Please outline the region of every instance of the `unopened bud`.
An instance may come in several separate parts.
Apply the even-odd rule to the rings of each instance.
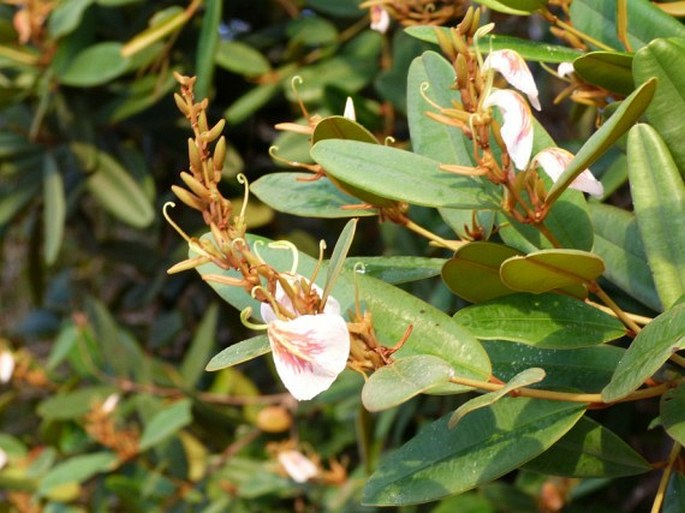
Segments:
[[[201,157],[200,152],[195,142],[192,138],[188,138],[188,153],[191,167],[191,171],[195,174],[201,174],[203,170]]]
[[[102,404],[100,409],[102,413],[107,414],[107,415],[113,412],[117,405],[121,397],[117,394],[110,394]]]
[[[183,114],[187,116],[190,112],[190,109],[188,105],[185,101],[182,96],[177,93],[174,93],[174,99],[176,103],[177,107]]]
[[[457,54],[453,45],[451,39],[444,31],[439,28],[435,28],[436,37],[440,48],[450,61],[454,61]]]
[[[456,30],[451,30],[450,32],[452,43],[459,53],[468,53],[469,51],[468,47],[461,34]]]
[[[225,126],[225,119],[221,119],[216,123],[212,129],[205,132],[200,135],[207,143],[212,142],[218,138],[221,134]]]
[[[209,201],[210,197],[209,190],[198,180],[194,176],[189,173],[182,171],[180,174],[180,176],[183,181],[189,188],[192,192],[200,198],[205,201]]]
[[[213,160],[213,166],[216,171],[220,171],[223,170],[226,154],[226,140],[224,136],[221,136],[217,142],[214,149]]]
[[[199,113],[198,120],[198,126],[200,133],[202,133],[208,131],[208,123],[207,119],[206,112],[203,108]],[[202,106],[202,102],[200,105]]]
[[[473,18],[474,14],[474,10],[473,6],[469,6],[469,7],[464,16],[461,22],[457,25],[457,29],[461,35],[470,35]]]
[[[457,85],[460,90],[466,87],[469,79],[468,65],[463,53],[459,53],[457,57],[454,64],[456,75]]]
[[[171,188],[173,193],[185,204],[190,207],[200,211],[203,211],[206,205],[196,196],[190,192],[176,185],[172,185]]]
[[[289,412],[284,408],[280,406],[270,406],[264,408],[258,413],[256,423],[258,428],[263,431],[269,433],[279,433],[288,430],[292,424],[292,418]]]
[[[469,34],[470,37],[473,37],[479,27],[481,19],[481,12],[482,12],[480,8],[474,9],[474,13]]]

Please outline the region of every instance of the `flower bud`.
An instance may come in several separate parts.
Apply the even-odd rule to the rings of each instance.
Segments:
[[[284,408],[280,406],[271,406],[264,408],[258,413],[256,423],[258,428],[262,431],[269,433],[280,433],[289,429],[292,424],[292,418],[289,412]]]
[[[195,142],[192,138],[188,138],[188,153],[191,167],[191,171],[195,174],[201,174],[203,169],[202,162],[199,150]]]

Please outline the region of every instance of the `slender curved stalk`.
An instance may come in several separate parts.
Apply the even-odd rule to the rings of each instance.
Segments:
[[[682,447],[678,442],[675,442],[670,452],[667,465],[663,472],[655,498],[650,513],[658,513],[661,509],[665,496],[667,486],[675,463]]]

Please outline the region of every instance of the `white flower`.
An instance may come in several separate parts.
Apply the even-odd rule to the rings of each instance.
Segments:
[[[575,70],[572,62],[563,62],[558,65],[557,69],[557,73],[560,78],[566,77],[567,76],[575,72]]]
[[[533,160],[542,167],[545,172],[556,182],[573,158],[573,154],[561,148],[551,147],[543,150],[536,155]],[[586,192],[595,197],[603,197],[603,185],[594,177],[589,169],[586,169],[577,176],[569,186],[571,188]]]
[[[507,82],[520,91],[526,94],[532,106],[537,110],[541,110],[540,103],[538,97],[538,90],[532,75],[524,59],[516,52],[512,50],[504,49],[491,52],[483,63],[483,70],[492,69],[497,71],[504,77]]]
[[[276,369],[284,385],[297,400],[308,400],[328,389],[345,367],[350,350],[349,333],[346,322],[340,314],[340,304],[329,295],[323,313],[300,315],[291,320],[280,320],[269,304],[262,303],[261,308],[262,319],[267,323],[267,335],[269,340]],[[296,314],[291,301],[279,283],[274,298],[285,311]],[[294,284],[306,278],[296,275],[288,279]],[[313,287],[321,296],[322,290],[314,284]]]
[[[291,479],[298,483],[303,483],[315,477],[319,474],[319,469],[312,461],[300,452],[295,450],[289,450],[278,453],[278,461]]]
[[[370,26],[371,29],[378,32],[382,34],[386,33],[389,27],[390,23],[390,17],[388,12],[380,6],[376,5],[371,7],[370,12],[371,21]]]
[[[4,384],[9,382],[13,374],[15,366],[15,362],[13,354],[7,350],[2,350],[0,353],[0,384]]]
[[[354,105],[353,101],[351,97],[347,97],[347,98],[343,114],[343,117],[347,119],[352,121],[356,121],[356,114]]]
[[[8,456],[6,452],[1,448],[0,449],[0,470],[5,467],[8,461]]]
[[[493,90],[483,103],[485,107],[497,106],[503,114],[503,124],[500,131],[508,152],[516,167],[522,170],[526,168],[532,151],[533,139],[532,115],[529,106],[518,93],[508,90]]]
[[[101,412],[105,414],[111,414],[115,409],[120,399],[119,395],[115,393],[109,395],[101,405]]]

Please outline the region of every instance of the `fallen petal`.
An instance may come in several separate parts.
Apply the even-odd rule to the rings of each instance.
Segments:
[[[525,60],[516,51],[505,49],[491,52],[488,56],[483,64],[483,69],[493,69],[499,72],[505,79],[508,83],[520,91],[526,94],[532,106],[539,111],[541,108],[538,96],[538,90],[532,75]]]
[[[319,470],[315,464],[308,458],[300,452],[295,450],[289,450],[278,453],[278,461],[291,479],[298,483],[303,483],[317,476],[319,472]]]
[[[519,94],[509,90],[495,90],[488,96],[484,102],[485,107],[497,106],[502,113],[504,122],[501,128],[501,134],[508,152],[516,167],[521,170],[526,168],[532,151],[533,139],[532,115],[527,103]]]
[[[269,322],[267,332],[276,369],[283,383],[290,393],[298,400],[308,400],[328,389],[345,367],[350,350],[349,332],[345,321],[340,315],[324,313],[316,315],[304,315],[288,321],[276,320]]]
[[[543,150],[536,155],[533,160],[539,164],[555,183],[573,158],[573,154],[564,149],[555,147],[551,147]],[[571,188],[586,192],[595,197],[603,197],[603,185],[594,177],[589,169],[585,169],[581,174],[577,176],[569,186]]]

